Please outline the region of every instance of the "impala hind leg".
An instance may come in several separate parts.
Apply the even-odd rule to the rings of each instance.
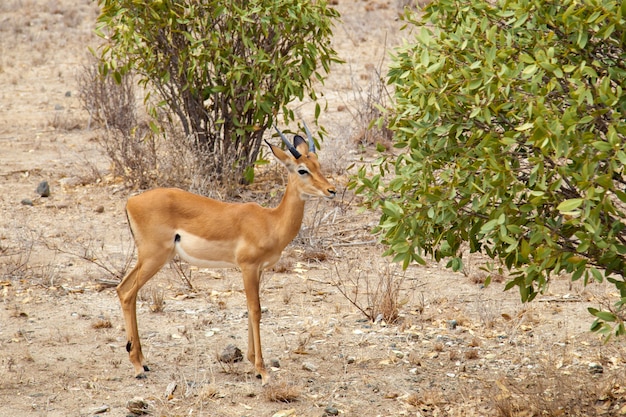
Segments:
[[[250,362],[254,364],[256,375],[262,379],[262,385],[266,385],[270,379],[269,375],[265,367],[262,354],[260,332],[261,309],[259,295],[259,286],[261,274],[258,268],[247,270],[242,268],[244,279],[244,287],[246,296],[248,313],[248,348],[247,357]]]
[[[145,378],[145,372],[150,370],[144,363],[145,360],[141,349],[141,345],[138,331],[136,309],[137,294],[141,287],[161,269],[166,262],[158,260],[163,258],[167,261],[170,257],[153,257],[147,260],[142,260],[140,255],[137,264],[120,283],[116,288],[124,316],[127,339],[126,349],[129,354],[129,358],[135,369],[135,378]]]

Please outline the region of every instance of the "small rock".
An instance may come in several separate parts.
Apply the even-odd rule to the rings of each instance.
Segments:
[[[285,410],[279,411],[272,415],[272,417],[287,417],[291,416],[295,414],[295,409],[288,409],[290,410]]]
[[[149,403],[142,398],[136,397],[127,402],[127,409],[132,413],[136,415],[141,415],[150,413],[150,407]]]
[[[347,359],[347,363],[350,364],[354,364],[356,362],[356,358],[353,356],[348,356]]]
[[[102,414],[107,412],[110,411],[110,406],[106,405],[102,405],[102,406],[91,408],[85,411],[85,414],[93,415],[98,414]]]
[[[450,320],[447,322],[449,330],[454,330],[456,329],[458,324],[456,320]]]
[[[280,363],[278,359],[276,358],[274,358],[270,360],[270,366],[274,368],[280,368]]]
[[[59,180],[60,185],[64,187],[68,187],[72,188],[73,187],[77,187],[83,184],[83,180],[76,176],[72,176],[74,177],[66,177]]]
[[[603,373],[603,367],[601,364],[593,362],[590,362],[588,366],[591,373]]]
[[[71,91],[66,91],[65,96],[66,97],[71,97]]]
[[[329,406],[324,409],[325,416],[336,416],[339,414],[339,410],[336,408],[332,406]]]
[[[403,359],[404,357],[404,353],[402,351],[396,350],[392,350],[392,353],[399,359]]]
[[[241,350],[237,347],[230,343],[219,356],[219,361],[225,363],[232,363],[239,362],[243,360],[243,355]]]
[[[101,206],[97,206],[95,210],[96,213],[103,213],[104,211],[104,206],[100,205]]]
[[[302,369],[307,370],[305,371],[316,372],[317,370],[317,366],[314,364],[310,362],[304,362],[302,365]]]
[[[44,181],[40,182],[36,189],[36,193],[40,195],[42,197],[49,197],[50,195],[50,187],[47,181]]]
[[[32,200],[26,198],[22,200],[21,199],[21,203],[22,205],[33,206],[33,204]]]

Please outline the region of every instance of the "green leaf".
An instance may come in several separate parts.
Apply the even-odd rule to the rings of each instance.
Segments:
[[[484,224],[480,229],[480,233],[482,234],[486,234],[492,231],[498,224],[498,219],[492,219]]]
[[[588,308],[588,311],[594,316],[603,321],[608,322],[614,322],[618,319],[617,318],[614,314],[606,311],[602,311],[592,308]]]
[[[557,206],[557,210],[563,213],[565,212],[566,213],[571,212],[579,207],[580,207],[584,200],[581,198],[575,198],[573,199],[569,199],[562,202]]]

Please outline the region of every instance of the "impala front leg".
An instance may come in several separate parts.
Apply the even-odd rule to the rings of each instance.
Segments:
[[[248,313],[248,348],[247,357],[250,362],[254,364],[256,375],[261,377],[262,381],[262,385],[266,385],[270,378],[263,361],[260,332],[261,309],[259,295],[259,286],[261,273],[258,267],[247,269],[242,268]]]
[[[140,269],[140,265],[137,265],[117,287],[117,292],[122,308],[123,314],[125,321],[125,327],[127,338],[126,351],[128,352],[130,360],[135,369],[135,377],[140,378],[146,377],[144,372],[150,370],[144,364],[144,358],[142,352],[138,333],[136,313],[136,301],[137,297],[136,282],[136,277]]]

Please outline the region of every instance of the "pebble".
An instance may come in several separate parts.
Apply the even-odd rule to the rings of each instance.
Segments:
[[[232,363],[239,362],[243,360],[243,355],[241,350],[233,344],[229,344],[219,356],[219,361],[225,363]]]
[[[601,364],[593,362],[590,362],[588,365],[589,369],[591,373],[603,373],[603,367]]]
[[[317,370],[317,366],[314,364],[310,362],[304,362],[302,365],[302,369],[307,370],[305,371],[316,372]]]
[[[347,359],[347,363],[350,364],[354,364],[356,362],[356,358],[353,356],[348,356]]]
[[[273,417],[286,417],[291,416],[295,414],[295,409],[288,409],[290,410],[285,410],[279,411],[276,413],[271,416]]]
[[[396,350],[392,350],[392,353],[399,359],[405,358],[404,357],[404,353],[402,351]]]
[[[30,199],[24,198],[26,199],[22,199],[21,202],[22,205],[33,206],[33,201]]]
[[[104,206],[100,205],[96,207],[95,210],[96,213],[103,213],[105,209],[104,210]]]
[[[147,401],[140,397],[135,397],[127,402],[127,408],[132,414],[139,415],[148,414],[150,411],[150,406]]]
[[[278,359],[276,358],[274,358],[270,360],[270,366],[273,368],[280,368],[280,363]]]
[[[450,320],[447,322],[449,330],[454,330],[456,329],[458,324],[456,320]]]
[[[110,406],[108,405],[102,405],[102,406],[91,408],[85,411],[84,413],[89,415],[102,414],[110,411]]]
[[[339,414],[339,410],[336,408],[332,406],[329,406],[325,408],[324,413],[325,416],[336,416]]]
[[[42,197],[49,197],[51,192],[50,187],[47,181],[43,181],[41,182],[40,182],[36,189],[36,193]]]

